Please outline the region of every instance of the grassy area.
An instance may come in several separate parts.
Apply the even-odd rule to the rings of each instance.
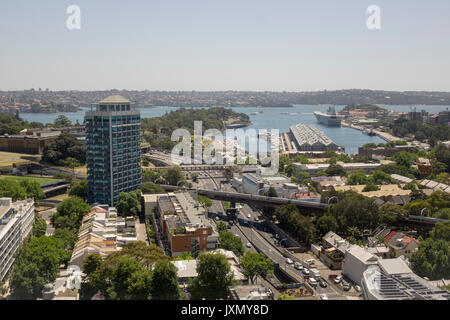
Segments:
[[[52,181],[56,181],[58,179],[48,178],[35,177],[23,176],[18,176],[4,175],[0,175],[0,180],[14,180],[16,181],[29,180],[38,182],[40,184]]]
[[[48,200],[58,200],[62,201],[68,198],[70,196],[67,193],[60,195],[45,199]]]

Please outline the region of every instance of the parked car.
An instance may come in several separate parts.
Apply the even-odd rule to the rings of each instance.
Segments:
[[[322,279],[321,280],[320,278],[319,283],[322,288],[326,288],[327,287],[327,283]]]
[[[252,247],[250,243],[247,243],[246,246],[247,248],[251,248]]]
[[[319,296],[321,300],[329,300],[326,294],[320,294]]]
[[[293,260],[292,260],[289,258],[287,258],[286,261],[287,264],[293,264],[294,263]]]
[[[307,275],[311,274],[310,273],[309,269],[305,267],[305,269],[304,267],[302,271],[303,273],[303,274]]]
[[[216,216],[216,220],[219,221],[220,219],[220,217],[218,216]]]
[[[247,217],[249,219],[251,219],[251,214],[248,214]]]
[[[345,283],[343,287],[344,292],[345,291],[349,291],[351,287],[349,283]]]
[[[342,276],[338,276],[334,278],[334,282],[337,284],[339,284],[342,280]]]
[[[255,217],[254,221],[255,219],[255,221],[259,221],[258,217]]]
[[[359,285],[355,285],[354,287],[357,292],[361,292],[361,287]]]
[[[314,264],[315,264],[315,260],[313,259],[310,259],[306,260],[307,263],[311,265]]]

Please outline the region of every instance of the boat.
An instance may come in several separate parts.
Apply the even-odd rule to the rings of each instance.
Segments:
[[[290,113],[288,112],[280,112],[280,114],[287,115]]]
[[[340,127],[341,125],[341,121],[343,120],[344,116],[340,115],[337,114],[334,106],[330,106],[327,111],[327,113],[324,113],[319,111],[315,111],[314,114],[316,117],[318,122],[324,125],[332,127]]]

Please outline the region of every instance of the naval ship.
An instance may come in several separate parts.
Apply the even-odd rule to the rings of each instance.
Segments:
[[[314,114],[316,117],[319,123],[320,123],[327,126],[340,127],[341,125],[341,120],[345,117],[337,114],[334,106],[330,106],[327,111],[327,113],[324,113],[319,111],[315,111]]]

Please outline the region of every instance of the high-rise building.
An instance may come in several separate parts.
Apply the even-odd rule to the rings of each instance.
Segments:
[[[117,202],[119,192],[128,192],[136,190],[140,185],[141,181],[140,150],[140,112],[132,107],[130,101],[118,95],[113,95],[99,102],[95,110],[86,112],[85,117],[87,148],[88,200],[90,204],[97,203],[114,206]]]

